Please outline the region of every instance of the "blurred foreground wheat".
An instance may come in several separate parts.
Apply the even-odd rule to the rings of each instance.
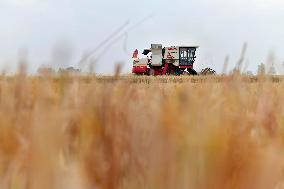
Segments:
[[[21,75],[13,77],[2,77],[0,81],[0,188],[9,189],[122,189],[232,189],[284,189],[284,83],[263,78],[255,82],[251,82],[238,76],[217,78],[167,77],[160,78],[138,77],[130,77],[122,79],[106,79],[89,76],[28,77]]]

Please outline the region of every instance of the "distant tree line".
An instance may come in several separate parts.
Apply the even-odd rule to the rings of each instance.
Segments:
[[[40,75],[47,75],[64,74],[68,73],[73,74],[77,74],[81,73],[81,70],[79,69],[73,68],[75,67],[60,68],[57,70],[51,67],[43,66],[39,68],[38,67],[37,73]]]
[[[274,64],[273,64],[267,69],[264,63],[260,63],[262,64],[258,65],[257,75],[263,75],[267,74],[270,75],[274,75],[276,74],[276,70]]]

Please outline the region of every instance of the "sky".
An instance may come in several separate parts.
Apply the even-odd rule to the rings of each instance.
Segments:
[[[95,64],[96,73],[107,74],[112,74],[116,63],[123,63],[123,69],[125,73],[131,72],[132,61],[131,56],[133,51],[137,48],[141,51],[152,43],[160,43],[165,46],[196,45],[200,46],[197,54],[196,71],[206,67],[211,67],[220,73],[223,68],[225,56],[229,56],[229,69],[233,68],[238,60],[244,43],[248,44],[245,60],[245,70],[256,71],[259,64],[269,62],[267,58],[273,55],[278,72],[283,74],[284,48],[284,25],[281,23],[284,17],[284,1],[274,0],[173,0],[91,0],[0,0],[0,68],[14,70],[17,66],[18,54],[21,49],[26,49],[30,71],[35,72],[40,65],[50,65],[60,67],[66,67],[70,66],[79,67],[79,63],[83,56],[97,49],[91,59]],[[116,31],[114,38],[98,48],[100,44],[111,36]],[[120,32],[116,32],[121,26],[126,26]]]

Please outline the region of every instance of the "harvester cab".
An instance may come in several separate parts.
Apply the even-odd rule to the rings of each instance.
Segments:
[[[193,66],[194,63],[196,58],[195,53],[196,53],[197,47],[180,47],[179,50],[179,64],[182,66]]]
[[[133,54],[133,68],[132,73],[140,75],[180,75],[184,74],[191,75],[196,75],[198,74],[193,68],[196,57],[196,51],[199,46],[178,46],[164,47],[160,44],[152,44],[150,49],[144,49],[142,54],[146,56],[146,58],[139,58],[138,50],[135,50]],[[215,70],[209,69],[211,71]]]

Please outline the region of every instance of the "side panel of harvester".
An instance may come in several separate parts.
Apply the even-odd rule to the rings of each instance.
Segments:
[[[148,60],[147,58],[143,58],[139,59],[138,57],[134,59],[134,65],[136,66],[133,66],[132,72],[138,74],[142,74],[142,75],[147,73],[148,71]]]
[[[165,60],[165,63],[172,64],[175,66],[179,66],[179,47],[165,47],[164,50],[164,55],[163,59]]]

